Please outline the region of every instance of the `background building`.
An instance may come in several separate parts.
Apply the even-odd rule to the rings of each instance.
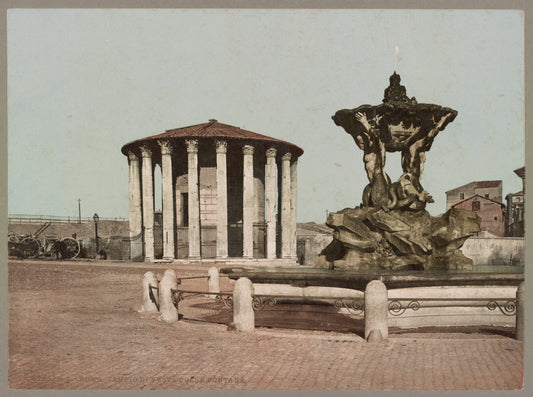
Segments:
[[[128,157],[130,186],[130,217],[131,259],[142,259],[149,261],[159,258],[168,260],[181,259],[198,260],[204,258],[223,260],[236,257],[248,259],[259,258],[296,260],[296,215],[297,161],[304,151],[296,145],[218,122],[213,119],[207,123],[169,130],[164,133],[130,142],[122,147],[122,153]],[[161,171],[162,213],[156,215],[154,209],[154,180],[154,172],[159,165]]]
[[[477,181],[469,183],[446,192],[446,210],[452,208],[456,208],[468,210],[476,212],[481,219],[481,231],[485,231],[502,238],[505,234],[505,219],[506,215],[505,206],[502,202],[502,180],[494,180],[492,181]]]
[[[465,185],[453,189],[446,192],[446,210],[448,210],[456,204],[476,195],[490,199],[502,203],[502,180],[495,180],[493,181],[487,181],[471,182]]]
[[[513,237],[524,237],[525,225],[524,221],[525,217],[525,166],[513,171],[522,179],[522,191],[515,193],[510,193],[506,196],[507,208],[506,231],[506,236]]]
[[[473,196],[453,205],[452,208],[456,208],[475,212],[481,219],[480,230],[488,232],[497,237],[504,237],[505,233],[505,204],[477,194]]]

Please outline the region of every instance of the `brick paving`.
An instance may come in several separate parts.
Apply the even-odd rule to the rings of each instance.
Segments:
[[[165,268],[174,268],[180,276],[205,275],[208,269],[207,265],[155,265],[99,262],[64,261],[9,261],[9,387],[15,389],[296,389],[425,390],[518,389],[522,388],[524,345],[513,338],[513,332],[504,330],[453,330],[448,332],[394,331],[386,343],[369,344],[363,341],[357,320],[347,328],[334,328],[341,322],[329,321],[330,332],[318,331],[321,323],[304,316],[296,320],[296,329],[258,327],[251,333],[229,331],[224,323],[229,317],[223,313],[214,319],[222,323],[205,322],[205,317],[216,315],[215,304],[210,300],[181,302],[185,320],[170,324],[159,321],[157,314],[140,313],[142,275],[149,269],[162,274]],[[191,288],[205,290],[205,280],[189,280]],[[295,316],[279,313],[277,319],[288,324]],[[222,280],[222,290],[232,287],[227,280]]]

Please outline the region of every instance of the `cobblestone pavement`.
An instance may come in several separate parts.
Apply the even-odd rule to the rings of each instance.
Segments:
[[[156,265],[98,262],[66,261],[62,262],[11,260],[9,264],[9,387],[16,389],[361,389],[372,390],[395,389],[411,390],[420,389],[446,390],[455,389],[518,389],[522,387],[524,344],[513,339],[511,331],[492,332],[483,330],[428,333],[392,332],[387,343],[367,343],[362,339],[354,321],[355,333],[335,328],[335,323],[330,324],[332,331],[328,332],[306,329],[290,329],[259,327],[252,333],[229,331],[226,325],[193,318],[196,308],[184,305],[185,319],[171,324],[159,321],[157,314],[140,313],[142,275],[149,269],[161,274],[167,268],[174,268],[180,276],[206,275],[207,265]],[[191,288],[205,290],[205,280],[189,280]],[[297,316],[279,314],[278,319],[287,320]],[[222,289],[231,287],[227,279],[222,281]],[[298,327],[306,326],[303,316]],[[218,320],[225,321],[223,314]]]

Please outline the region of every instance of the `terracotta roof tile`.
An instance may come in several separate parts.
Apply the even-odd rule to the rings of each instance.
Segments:
[[[289,142],[270,137],[229,125],[221,123],[213,119],[206,123],[184,127],[168,130],[163,133],[139,139],[128,143],[122,147],[122,151],[125,155],[130,146],[136,146],[145,142],[156,141],[160,139],[210,138],[222,138],[239,140],[262,141],[288,145],[297,156],[303,155],[303,149]]]
[[[475,187],[476,189],[481,188],[489,188],[501,186],[502,182],[501,180],[497,180],[493,181],[483,181],[475,182]]]
[[[525,167],[520,167],[522,168],[519,168],[513,171],[521,178],[525,178]]]

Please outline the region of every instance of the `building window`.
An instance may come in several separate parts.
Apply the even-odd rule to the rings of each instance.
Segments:
[[[473,202],[472,203],[472,211],[479,211],[480,209],[480,203],[479,201],[475,201]]]
[[[460,200],[464,200],[464,193],[460,193]]]
[[[497,221],[498,219],[497,215],[496,217],[495,215],[494,220]]]

